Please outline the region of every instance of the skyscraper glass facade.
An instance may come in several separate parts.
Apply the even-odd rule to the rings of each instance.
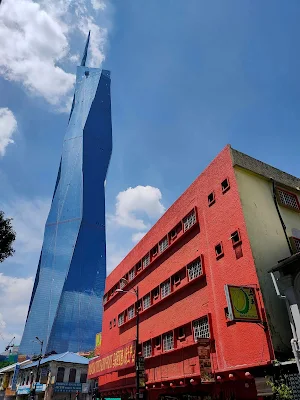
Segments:
[[[111,105],[110,96],[110,75],[109,71],[83,66],[77,68],[75,93],[71,112],[64,140],[62,155],[50,210],[45,228],[44,240],[24,331],[19,353],[31,355],[39,352],[39,344],[33,341],[36,336],[45,342],[44,349],[48,352],[53,350],[59,353],[66,351],[78,352],[94,349],[95,334],[101,331],[102,315],[102,303],[106,274],[105,207],[104,184],[112,150]]]

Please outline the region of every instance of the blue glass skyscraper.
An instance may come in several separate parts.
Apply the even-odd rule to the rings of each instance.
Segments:
[[[111,105],[110,92],[110,71],[85,67],[89,37],[81,65],[77,69],[76,84],[74,97],[66,133],[64,138],[62,155],[50,211],[46,223],[43,244],[24,331],[19,350],[21,354],[33,355],[39,352],[39,344],[34,341],[36,337],[44,341],[44,349],[48,352],[53,350],[58,353],[66,351],[76,352],[94,349],[95,334],[101,330],[102,316],[102,303],[106,274],[105,206],[104,186],[112,149]]]

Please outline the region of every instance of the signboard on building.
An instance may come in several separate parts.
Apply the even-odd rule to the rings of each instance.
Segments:
[[[35,388],[36,392],[44,392],[46,389],[46,384],[36,383]]]
[[[74,392],[82,392],[82,384],[80,383],[68,383],[62,382],[64,383],[55,383],[54,388],[54,392],[69,392],[67,393]]]
[[[225,292],[227,300],[228,308],[229,319],[235,321],[258,322],[261,320],[260,318],[257,301],[256,300],[255,288],[248,286],[241,286],[225,285]]]
[[[100,356],[90,361],[88,369],[88,379],[92,379],[98,376],[114,371],[131,367],[135,365],[135,340],[129,343],[120,347],[113,352],[106,355]]]
[[[11,388],[14,392],[16,390],[16,386],[19,372],[20,368],[20,366],[18,363],[15,365],[14,372],[12,380]]]
[[[211,353],[210,348],[210,343],[209,339],[198,339],[198,348],[197,346],[199,361],[200,368],[201,382],[203,383],[207,383],[214,382],[215,380],[214,375],[212,371],[211,359],[210,354]]]
[[[95,355],[100,355],[100,350],[102,342],[102,334],[101,332],[96,334],[95,343]]]
[[[20,395],[25,395],[30,393],[30,385],[26,385],[22,386],[19,386],[17,390],[17,394]]]

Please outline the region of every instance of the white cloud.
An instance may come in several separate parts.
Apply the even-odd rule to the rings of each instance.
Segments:
[[[105,10],[106,6],[106,4],[101,0],[91,0],[91,3],[94,9],[97,10]]]
[[[116,198],[117,199],[115,216],[112,219],[120,225],[139,230],[145,230],[148,226],[142,218],[137,216],[141,214],[147,215],[150,218],[157,218],[166,210],[161,202],[162,196],[161,191],[157,188],[150,186],[137,186],[134,188],[129,188],[124,191],[119,193]]]
[[[139,242],[146,234],[148,232],[138,232],[133,234],[132,235],[132,241],[135,243]]]
[[[70,55],[69,60],[73,63],[78,63],[80,59],[80,55],[79,54],[75,54],[71,56]]]
[[[9,80],[20,83],[33,94],[45,98],[51,105],[60,106],[64,103],[65,97],[70,95],[75,81],[75,75],[66,71],[63,66],[64,61],[73,57],[73,62],[77,56],[70,56],[69,44],[73,34],[78,31],[86,36],[88,30],[91,29],[91,62],[99,67],[104,58],[104,49],[107,38],[107,29],[98,26],[87,8],[84,0],[78,0],[74,2],[70,0],[57,0],[53,3],[46,0],[35,1],[31,0],[3,0],[0,9],[0,35],[1,39],[0,54],[0,75]],[[102,1],[96,0],[96,6],[99,5],[99,9],[104,10]],[[78,47],[75,52],[79,51]]]
[[[38,198],[28,199],[20,197],[7,204],[1,204],[0,207],[4,212],[6,216],[13,218],[12,224],[14,229],[16,232],[16,240],[14,245],[16,252],[14,256],[7,260],[16,262],[19,258],[23,258],[27,253],[40,252],[42,245],[44,228],[46,220],[50,207],[50,199],[46,198]]]
[[[0,272],[0,302],[1,306],[0,323],[0,332],[3,343],[0,343],[4,347],[14,336],[16,337],[15,341],[16,345],[20,341],[27,314],[33,283],[33,277],[23,278],[19,278],[5,275]]]
[[[13,139],[12,141],[12,136],[15,131],[17,127],[17,122],[14,115],[10,109],[6,108],[0,108],[0,155],[3,156],[5,155],[6,147],[10,144],[14,143]]]

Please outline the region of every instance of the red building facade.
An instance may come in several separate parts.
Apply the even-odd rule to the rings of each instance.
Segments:
[[[254,376],[263,376],[265,367],[271,364],[274,357],[262,295],[248,236],[230,149],[228,145],[167,211],[146,235],[107,278],[104,302],[101,355],[90,364],[89,376],[98,379],[99,389],[104,397],[127,397],[134,394],[135,382],[135,372],[133,360],[134,345],[130,348],[130,343],[135,340],[135,319],[137,306],[140,313],[140,353],[145,357],[146,381],[143,391],[145,397],[154,400],[163,395],[173,396],[186,394],[222,398],[255,399],[257,395]],[[225,285],[252,287],[260,321],[231,321],[228,316],[228,303],[224,289]],[[136,305],[133,293],[119,293],[116,289],[130,290],[138,286],[141,302]],[[123,277],[129,282],[125,287]],[[129,346],[126,351],[123,346]]]

